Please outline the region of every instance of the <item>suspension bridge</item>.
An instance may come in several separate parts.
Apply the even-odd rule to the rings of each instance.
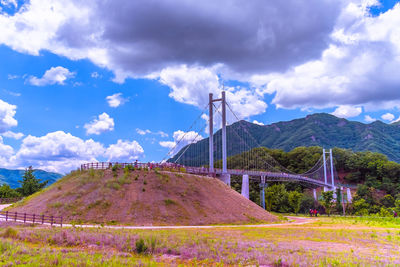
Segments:
[[[217,177],[229,186],[231,182],[231,175],[242,176],[242,185],[241,192],[244,197],[249,198],[249,180],[259,183],[261,204],[265,209],[264,196],[264,188],[268,186],[268,182],[297,182],[314,189],[314,197],[316,198],[316,188],[321,187],[326,191],[331,190],[335,192],[336,188],[335,182],[338,178],[333,159],[332,150],[323,150],[321,156],[310,169],[300,173],[296,173],[284,167],[268,153],[261,149],[253,149],[263,147],[256,140],[249,130],[250,124],[240,119],[233,109],[231,104],[227,100],[224,90],[220,98],[215,98],[210,92],[208,104],[186,133],[177,140],[176,144],[168,153],[164,160],[168,159],[168,161],[185,167],[186,172]],[[351,193],[347,187],[347,200],[351,203]],[[208,144],[206,139],[201,136],[202,132],[208,132]],[[220,130],[214,131],[215,125],[220,125]]]
[[[175,144],[160,163],[125,163],[121,165],[131,165],[148,168],[156,167],[161,168],[167,167],[184,168],[186,173],[217,177],[229,186],[231,185],[231,175],[242,176],[241,194],[249,200],[249,189],[250,181],[259,184],[261,205],[265,210],[265,188],[272,182],[291,182],[298,183],[313,189],[314,198],[317,199],[316,188],[321,188],[325,191],[331,190],[336,191],[335,181],[339,179],[334,164],[332,150],[323,150],[321,156],[315,160],[315,165],[301,173],[296,173],[283,166],[264,149],[262,145],[257,142],[257,138],[251,134],[250,127],[256,126],[239,118],[226,98],[226,92],[222,91],[221,98],[214,99],[213,94],[209,94],[208,104],[186,132],[179,137]],[[119,163],[100,162],[83,164],[80,169],[105,169]],[[351,192],[347,187],[347,202],[351,203]],[[220,130],[214,131],[216,125],[220,126]],[[208,134],[208,138],[203,138],[202,133]]]

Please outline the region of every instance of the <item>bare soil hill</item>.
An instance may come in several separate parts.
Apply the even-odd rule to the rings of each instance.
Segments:
[[[94,223],[140,225],[192,225],[270,222],[277,221],[276,217],[270,214],[217,179],[181,173],[123,169],[113,170],[102,170],[76,171],[64,177],[54,184],[42,191],[35,194],[12,206],[9,210],[14,211],[39,214],[45,213],[57,216],[63,216],[65,221],[81,223]]]

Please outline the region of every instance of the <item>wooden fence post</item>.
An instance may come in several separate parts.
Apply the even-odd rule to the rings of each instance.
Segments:
[[[24,213],[24,225],[26,222],[26,213]]]
[[[33,224],[35,224],[35,214],[33,214]]]
[[[8,211],[6,211],[6,221],[8,221]]]
[[[42,224],[44,224],[44,214],[42,214]]]
[[[51,217],[51,226],[53,226],[53,214]]]
[[[61,222],[60,225],[62,229],[63,221],[63,217],[61,215]]]
[[[17,218],[17,212],[15,212],[15,216],[14,219],[16,222]]]

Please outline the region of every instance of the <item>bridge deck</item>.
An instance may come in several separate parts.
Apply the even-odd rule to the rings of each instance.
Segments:
[[[141,163],[137,162],[133,163],[124,163],[102,162],[96,162],[94,163],[90,163],[82,164],[81,167],[82,170],[93,169],[107,169],[113,167],[111,166],[120,165],[122,168],[126,166],[131,166],[139,168],[151,168],[170,169],[174,169],[181,170],[183,167],[187,173],[202,175],[222,175],[222,169],[214,169],[214,173],[210,174],[209,169],[205,167],[192,167],[184,166],[168,163],[164,163],[160,164],[156,163]],[[326,184],[322,181],[321,181],[304,176],[300,175],[285,173],[262,171],[250,170],[228,169],[227,173],[231,175],[237,175],[262,176],[266,177],[266,181],[289,182],[302,182],[316,186],[327,187],[332,187],[332,185]]]

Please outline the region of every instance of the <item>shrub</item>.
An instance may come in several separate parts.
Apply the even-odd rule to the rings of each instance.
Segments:
[[[112,167],[112,171],[115,172],[122,167],[120,166],[122,165],[116,164]]]
[[[178,204],[173,200],[169,199],[165,199],[164,201],[165,205],[169,206],[167,205],[173,205]]]
[[[4,232],[1,236],[5,238],[16,238],[18,235],[18,231],[11,227],[8,227]]]
[[[147,252],[148,248],[143,239],[141,238],[139,239],[135,242],[136,252],[140,254],[145,253]]]

